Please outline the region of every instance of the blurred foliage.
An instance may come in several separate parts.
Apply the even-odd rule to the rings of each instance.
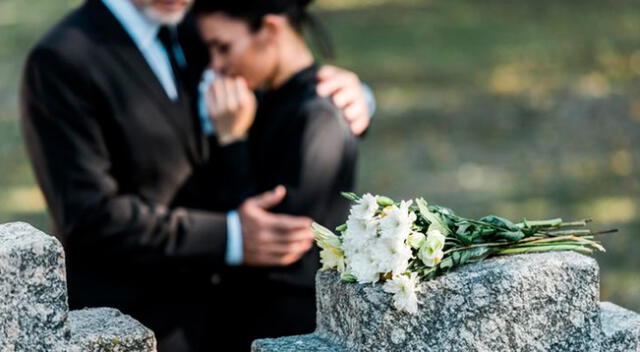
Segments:
[[[355,70],[374,88],[379,103],[373,126],[361,145],[358,190],[384,194],[397,198],[423,196],[430,201],[455,208],[461,215],[476,217],[492,212],[512,219],[561,216],[567,220],[592,216],[594,228],[620,227],[621,233],[603,238],[609,253],[596,255],[602,269],[602,297],[640,312],[640,246],[636,235],[640,232],[640,83],[640,2],[632,0],[534,1],[486,0],[318,0],[315,10],[332,35],[339,55],[335,64]],[[0,149],[0,221],[27,220],[42,228],[48,227],[43,202],[35,183],[22,147],[16,104],[22,61],[28,49],[47,28],[78,2],[65,0],[0,0]]]

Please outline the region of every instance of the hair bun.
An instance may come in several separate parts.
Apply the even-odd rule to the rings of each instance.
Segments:
[[[309,4],[313,2],[313,0],[296,0],[297,4],[300,8],[306,8]]]

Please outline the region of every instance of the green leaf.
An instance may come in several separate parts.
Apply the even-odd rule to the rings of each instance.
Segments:
[[[347,224],[345,223],[340,225],[335,228],[336,232],[343,232],[347,230]]]
[[[461,224],[456,230],[455,233],[458,234],[466,235],[468,231],[468,230],[472,230],[470,229],[472,225],[467,223],[463,223],[465,224]]]
[[[453,252],[451,257],[453,264],[457,266],[460,265],[462,257],[461,251],[455,251],[457,252]]]
[[[522,231],[518,230],[519,231],[500,231],[496,233],[496,237],[510,241],[518,241],[524,238],[526,236],[525,235]]]
[[[521,229],[509,220],[495,215],[490,215],[484,217],[480,219],[480,221],[496,226],[501,227],[507,230],[512,231],[518,231]]]
[[[442,269],[448,269],[453,267],[453,262],[452,258],[448,257],[447,257],[440,262],[439,267]]]
[[[452,253],[452,258],[454,266],[460,266],[468,263],[475,262],[485,259],[489,255],[491,251],[488,247],[475,247],[477,248],[472,248],[464,250],[457,251]]]
[[[457,233],[456,231],[455,237],[465,244],[466,245],[471,245],[473,242],[473,238],[465,233]]]
[[[420,198],[415,200],[420,212],[421,216],[432,225],[429,228],[429,229],[433,228],[439,230],[442,234],[446,236],[452,233],[449,228],[446,224],[440,217],[440,216],[430,211],[428,207],[428,203],[422,198]]]
[[[474,262],[475,262],[483,260],[491,254],[492,250],[490,247],[477,247],[467,251],[469,254],[469,260],[467,261]]]

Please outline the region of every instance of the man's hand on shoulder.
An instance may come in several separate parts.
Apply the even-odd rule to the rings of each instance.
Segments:
[[[313,245],[314,237],[311,231],[311,218],[301,217],[272,213],[266,210],[282,202],[287,190],[282,186],[278,186],[273,190],[248,199],[237,209],[242,227],[243,247],[243,264],[249,266],[284,266],[292,264],[301,258]]]
[[[323,66],[318,73],[318,80],[317,93],[321,96],[330,97],[336,106],[341,109],[354,135],[360,135],[366,130],[370,123],[371,113],[369,110],[363,86],[358,77],[355,73],[332,66]]]

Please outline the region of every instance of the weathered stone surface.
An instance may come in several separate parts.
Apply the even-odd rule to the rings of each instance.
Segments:
[[[600,324],[598,278],[598,265],[592,258],[569,252],[533,254],[496,258],[463,267],[442,277],[421,284],[419,313],[412,315],[395,310],[391,305],[391,295],[384,292],[379,285],[346,284],[339,281],[337,274],[328,272],[317,275],[318,333],[335,343],[341,344],[350,351],[524,351],[596,351]]]
[[[108,308],[96,308],[73,311],[69,314],[71,333],[69,352],[82,352],[86,351],[103,352],[156,352],[156,344],[154,333],[129,316],[122,314],[119,310]]]
[[[627,310],[609,302],[603,302],[600,304],[601,310],[601,315],[603,338],[602,344],[603,346],[603,351],[636,352],[640,352],[640,314]]]
[[[67,299],[64,254],[61,244],[53,237],[45,234],[26,223],[11,223],[0,225],[0,351],[61,351],[69,335],[69,330],[66,323],[68,308]]]
[[[129,351],[144,352],[156,352],[156,343],[154,333],[132,318],[110,308],[86,309],[69,313],[67,299],[64,253],[62,246],[54,237],[45,234],[26,223],[8,223],[0,226],[0,352],[125,352]]]
[[[593,259],[571,252],[500,257],[464,267],[437,279],[421,284],[420,309],[416,316],[396,311],[391,304],[391,295],[384,292],[380,286],[341,283],[336,273],[319,273],[316,278],[318,315],[318,328],[314,334],[254,341],[253,350],[258,352],[319,350],[340,351],[585,351],[640,352],[640,315],[608,303],[599,303],[599,283],[597,263]]]
[[[254,341],[252,345],[252,352],[297,352],[301,351],[310,352],[347,352],[345,349],[322,338],[316,334],[306,334],[273,339],[262,339]]]

